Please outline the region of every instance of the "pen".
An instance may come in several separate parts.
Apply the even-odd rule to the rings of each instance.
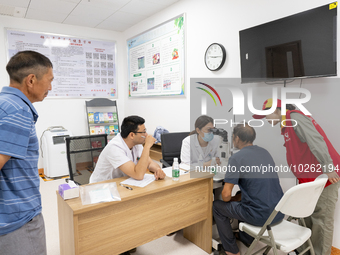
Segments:
[[[130,190],[134,190],[132,188],[124,185],[120,183],[120,186],[124,187]]]

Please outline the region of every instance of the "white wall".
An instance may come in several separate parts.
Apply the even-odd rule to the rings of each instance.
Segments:
[[[189,88],[190,78],[225,78],[240,77],[239,41],[238,34],[240,30],[329,3],[325,0],[301,1],[288,0],[284,1],[262,0],[229,1],[223,0],[185,0],[177,3],[130,28],[124,32],[124,41],[182,13],[186,13],[187,22],[186,31],[186,98],[153,98],[127,99],[127,91],[124,92],[125,115],[138,114],[145,118],[147,127],[152,133],[157,125],[162,125],[172,132],[179,131],[188,131],[192,125],[189,123],[190,117],[190,93]],[[340,153],[340,141],[338,134],[340,123],[337,110],[340,109],[340,101],[337,97],[340,93],[340,84],[336,84],[338,78],[319,78],[302,80],[302,87],[308,89],[312,95],[312,99],[305,106],[324,129],[336,149]],[[286,165],[285,150],[279,127],[271,128],[268,124],[262,128],[256,129],[257,133],[256,144],[267,148],[274,158],[277,165]],[[206,49],[213,41],[223,44],[227,52],[227,58],[225,66],[219,71],[211,72],[206,68],[203,60]],[[254,105],[260,106],[267,98],[271,97],[271,86],[262,83],[253,85],[242,85],[243,90],[250,86],[254,86]],[[335,232],[332,245],[340,249],[340,202],[338,202],[335,214]],[[281,179],[281,184],[285,190],[294,185],[296,181],[292,178]],[[288,86],[295,87],[300,87],[300,81],[296,81]],[[248,111],[243,118],[250,119],[252,114]],[[124,69],[126,80],[127,74]],[[338,49],[340,43],[338,39]]]

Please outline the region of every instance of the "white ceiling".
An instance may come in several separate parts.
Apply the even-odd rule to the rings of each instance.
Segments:
[[[29,19],[48,21],[58,23],[89,27],[117,31],[123,31],[141,21],[180,0],[0,0],[0,15],[4,15]]]

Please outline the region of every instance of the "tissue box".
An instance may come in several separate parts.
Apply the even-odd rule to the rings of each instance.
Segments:
[[[60,195],[64,200],[79,197],[79,188],[74,182],[70,181],[69,183],[64,184],[60,184],[58,190],[58,191]]]

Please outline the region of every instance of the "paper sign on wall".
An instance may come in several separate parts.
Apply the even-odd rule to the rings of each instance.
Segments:
[[[117,96],[116,73],[116,42],[103,41],[51,34],[34,32],[18,31],[7,29],[8,60],[19,51],[30,50],[36,51],[48,57],[53,64],[54,81],[52,83],[52,90],[49,92],[48,97],[79,97],[83,98],[100,97],[113,98]]]

